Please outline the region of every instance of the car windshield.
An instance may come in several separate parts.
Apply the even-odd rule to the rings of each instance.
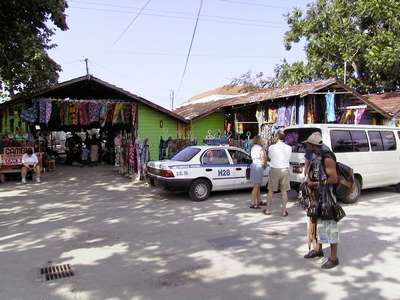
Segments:
[[[289,129],[285,130],[285,143],[292,147],[292,152],[297,153],[305,153],[305,145],[301,143],[306,140],[312,133],[317,131],[321,133],[321,130],[317,128],[298,128],[294,129]]]
[[[186,162],[191,160],[194,156],[200,152],[200,150],[199,148],[191,147],[187,147],[176,154],[170,159],[174,161],[179,161]]]

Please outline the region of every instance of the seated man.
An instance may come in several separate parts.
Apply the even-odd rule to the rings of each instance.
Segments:
[[[22,163],[23,165],[21,171],[22,183],[25,184],[26,182],[26,176],[28,171],[32,171],[36,173],[36,182],[40,183],[40,175],[41,169],[40,171],[39,161],[37,157],[33,152],[32,148],[28,148],[26,152],[22,157]]]

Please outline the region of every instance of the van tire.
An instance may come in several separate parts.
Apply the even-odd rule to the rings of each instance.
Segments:
[[[209,196],[211,192],[211,185],[209,181],[205,179],[197,179],[192,182],[189,188],[189,195],[192,201],[198,202],[203,201],[205,201]]]
[[[356,177],[355,176],[354,183],[354,187],[352,192],[345,198],[344,199],[340,199],[343,203],[348,204],[352,204],[357,202],[361,194],[361,185],[360,180]]]

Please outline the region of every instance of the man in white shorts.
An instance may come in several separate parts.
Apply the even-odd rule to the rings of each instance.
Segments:
[[[269,215],[271,214],[271,209],[273,192],[281,191],[282,197],[282,210],[281,215],[285,218],[288,214],[286,206],[288,199],[287,193],[290,189],[289,174],[289,162],[292,152],[292,148],[284,143],[285,135],[283,129],[278,129],[277,136],[278,140],[276,144],[270,146],[268,150],[268,156],[267,156],[270,161],[271,170],[270,171],[268,185],[267,207],[264,211],[264,214]]]

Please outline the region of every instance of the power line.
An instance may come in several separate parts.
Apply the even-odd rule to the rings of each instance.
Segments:
[[[195,36],[197,29],[198,23],[200,16],[201,11],[203,3],[203,0],[200,0],[200,4],[197,16],[196,22],[194,28],[190,45],[186,59],[185,65],[181,78],[177,94],[179,93],[183,83],[184,78],[187,68],[191,52]]]
[[[233,17],[225,16],[213,15],[201,14],[200,16],[202,19],[207,18],[213,18],[225,20],[229,20],[249,22],[256,23],[265,24],[278,25],[283,24],[279,22],[273,22],[261,20],[253,19],[249,19]],[[68,2],[74,2],[85,5],[96,5],[108,7],[122,8],[135,9],[139,9],[138,7],[122,5],[117,5],[100,2],[87,0],[80,0],[79,2],[75,0],[71,0]],[[174,14],[181,15],[192,16],[194,17],[197,16],[190,13],[179,11],[166,10],[154,9],[149,9],[147,8],[143,11],[152,11],[158,13]],[[141,14],[146,15],[146,12]]]
[[[218,1],[234,4],[236,4],[250,6],[255,6],[269,8],[286,10],[290,10],[292,8],[288,7],[284,7],[271,5],[258,3],[249,2],[232,0],[220,0]]]
[[[190,57],[209,57],[222,58],[245,59],[280,59],[283,57],[279,56],[251,55],[228,55],[224,54],[202,53],[194,53],[190,55],[192,56]],[[119,53],[136,55],[157,56],[164,56],[175,57],[186,56],[186,54],[182,53],[161,52],[141,51],[120,50],[116,51]],[[296,58],[294,57],[287,57],[286,55],[286,58]]]
[[[252,23],[244,22],[224,21],[220,20],[214,20],[209,17],[202,18],[202,20],[205,21],[224,24],[231,24],[247,26],[252,27],[270,28],[279,29],[283,29],[287,27],[283,26],[274,26],[263,24]],[[93,8],[89,7],[69,6],[69,8],[80,9],[94,11],[114,12],[118,13],[131,14],[136,12],[129,11],[125,11],[109,9]],[[193,20],[193,18],[181,16],[175,16],[159,14],[149,13],[142,13],[141,15],[166,18],[175,19],[189,20]]]
[[[147,0],[147,1],[128,25],[120,35],[114,42],[113,45],[114,45],[118,42],[131,26],[138,18],[141,14],[142,12],[148,5],[151,1],[152,0]]]

